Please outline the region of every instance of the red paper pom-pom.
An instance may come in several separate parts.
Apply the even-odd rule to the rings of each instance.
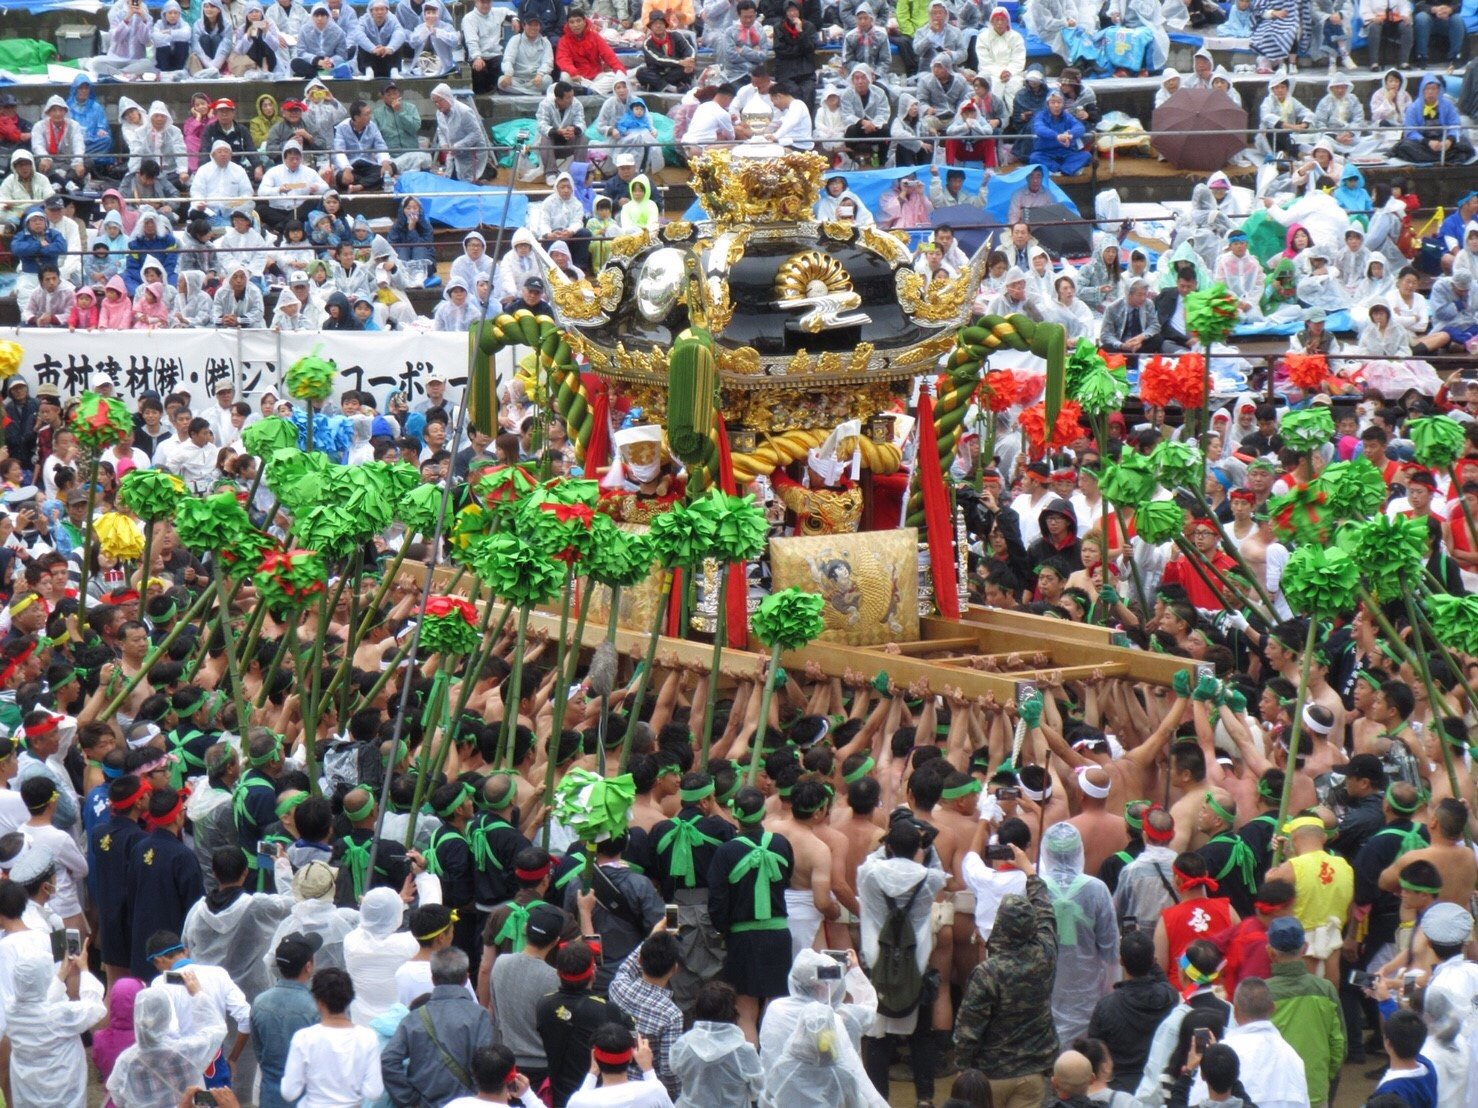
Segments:
[[[1161,407],[1169,405],[1175,398],[1174,392],[1175,382],[1175,364],[1173,360],[1157,354],[1148,360],[1142,367],[1139,380],[1139,392],[1142,402],[1146,405]]]
[[[1205,363],[1203,354],[1187,353],[1173,359],[1157,355],[1148,361],[1141,372],[1139,384],[1140,397],[1145,404],[1162,407],[1175,403],[1186,409],[1200,408],[1205,402],[1204,378]]]
[[[1002,412],[1012,407],[1024,404],[1041,392],[1042,386],[1040,375],[1018,370],[1006,370],[987,371],[982,381],[983,400],[992,412]]]
[[[1067,446],[1083,434],[1080,423],[1081,409],[1076,401],[1067,401],[1060,408],[1049,440],[1047,436],[1045,404],[1040,402],[1023,410],[1019,417],[1019,423],[1032,445],[1037,448],[1045,448],[1051,446]]]
[[[1319,390],[1328,376],[1328,366],[1326,357],[1322,354],[1303,354],[1291,353],[1285,356],[1285,363],[1291,383],[1307,392]]]

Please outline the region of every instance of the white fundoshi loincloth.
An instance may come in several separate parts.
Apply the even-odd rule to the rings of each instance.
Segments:
[[[803,950],[812,948],[823,917],[815,906],[813,892],[809,890],[786,889],[784,893],[787,911],[793,959]]]

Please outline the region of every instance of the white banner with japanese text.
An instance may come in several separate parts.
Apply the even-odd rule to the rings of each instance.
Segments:
[[[161,397],[184,390],[197,408],[206,402],[223,381],[233,383],[240,397],[254,404],[268,388],[282,398],[282,377],[288,365],[315,351],[337,363],[339,374],[332,397],[351,389],[369,391],[382,411],[390,392],[405,392],[413,404],[425,395],[425,382],[434,372],[446,377],[450,399],[459,399],[467,382],[467,335],[453,332],[284,332],[225,329],[73,332],[44,328],[0,328],[0,339],[18,342],[24,351],[20,374],[34,389],[41,384],[57,385],[64,402],[84,392],[99,373],[113,379],[118,395],[132,405],[144,392],[153,391]],[[512,371],[512,353],[504,350],[497,359],[498,376],[504,380]]]

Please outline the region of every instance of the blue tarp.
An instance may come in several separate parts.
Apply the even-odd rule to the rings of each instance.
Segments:
[[[396,177],[395,188],[396,194],[415,193],[422,203],[424,213],[433,223],[459,228],[468,228],[482,225],[518,228],[525,225],[528,205],[527,196],[504,186],[481,186],[453,180],[428,172],[412,172]]]
[[[1235,337],[1287,336],[1295,335],[1303,329],[1302,319],[1295,319],[1290,321],[1278,322],[1263,320],[1240,325],[1232,332]],[[1326,321],[1326,331],[1340,333],[1355,330],[1350,312],[1347,309],[1328,313]]]
[[[848,187],[870,211],[876,214],[881,196],[895,181],[914,175],[927,185],[930,180],[930,166],[925,166],[831,173],[826,177],[842,176],[846,178]],[[1027,175],[1033,167],[1025,164],[1012,171],[994,175],[987,186],[985,212],[996,224],[1004,224],[1008,217],[1011,196],[1020,188],[1025,187]],[[985,173],[980,167],[962,166],[965,176],[963,194],[972,196],[978,193]],[[1056,202],[1065,205],[1076,215],[1080,214],[1075,204],[1049,177],[1044,182],[1044,188]],[[695,221],[708,218],[700,202],[695,200],[685,214],[683,219]],[[939,167],[942,177],[947,167]]]

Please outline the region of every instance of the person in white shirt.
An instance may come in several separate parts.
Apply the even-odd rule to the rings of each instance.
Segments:
[[[788,81],[781,81],[774,86],[771,97],[774,108],[774,121],[769,132],[772,141],[787,148],[799,150],[812,150],[812,120],[810,112],[804,101],[799,98],[795,86]]]
[[[421,947],[416,955],[395,970],[395,979],[399,1003],[409,1008],[419,999],[429,995],[433,988],[431,973],[431,955],[450,946],[454,936],[451,910],[440,904],[425,904],[412,911],[409,918],[410,932]],[[469,983],[467,992],[476,1000],[476,995]]]
[[[327,191],[328,187],[319,174],[304,164],[302,146],[296,139],[290,139],[283,145],[282,162],[267,169],[257,190],[259,196],[270,200],[261,214],[263,221],[270,229],[280,232],[286,224],[298,215],[303,198],[319,195]]]
[[[234,1023],[236,1032],[227,1051],[222,1049],[222,1054],[233,1067],[251,1039],[250,1004],[227,970],[219,966],[194,963],[179,934],[159,930],[146,939],[146,957],[159,973],[145,991],[163,992],[172,1002],[178,1033],[187,1036],[199,1030],[197,1008],[192,999],[197,991],[208,999],[213,1016],[219,1018],[223,1029],[218,1044],[225,1039],[225,1027],[228,1016]],[[193,990],[183,981],[170,981],[171,977],[181,978],[186,969],[195,976],[198,988]]]
[[[50,851],[55,864],[53,880],[54,890],[48,901],[49,906],[63,921],[67,927],[85,931],[79,887],[88,877],[88,863],[70,834],[52,825],[52,817],[56,809],[59,794],[55,785],[49,778],[37,776],[22,782],[20,793],[31,819],[20,829],[30,848],[41,846]]]
[[[368,1028],[353,1025],[347,1013],[355,994],[348,972],[332,966],[315,972],[310,989],[320,1014],[319,1024],[301,1029],[292,1036],[281,1086],[283,1098],[301,1108],[359,1108],[364,1101],[372,1101],[383,1095],[378,1034]]]
[[[961,863],[961,877],[966,887],[975,897],[975,922],[982,943],[988,940],[992,932],[1001,900],[1008,894],[1025,895],[1026,875],[1008,862],[988,862],[981,849],[989,833],[989,823],[982,821],[972,848],[964,856]],[[1001,820],[995,835],[996,845],[1008,847],[1014,845],[1026,851],[1031,845],[1031,831],[1024,821],[1015,818]],[[988,802],[998,805],[993,797],[982,798],[982,815]]]
[[[17,829],[29,819],[29,813],[18,791],[10,786],[18,771],[17,758],[18,746],[15,740],[6,737],[0,739],[0,835],[6,834]]]
[[[1013,499],[1010,506],[1017,513],[1022,544],[1029,548],[1040,536],[1040,512],[1054,495],[1049,485],[1050,469],[1045,463],[1031,463],[1022,476],[1022,492]]]
[[[79,954],[66,957],[59,971],[49,954],[29,953],[16,963],[14,971],[14,994],[6,1003],[6,1025],[10,1047],[9,1070],[13,1108],[53,1108],[84,1103],[88,1076],[88,1061],[80,1036],[107,1016],[102,983],[85,970],[86,946]],[[59,978],[65,983],[65,993],[59,997],[52,988]]]
[[[567,1101],[567,1108],[671,1108],[673,1101],[655,1073],[652,1050],[648,1041],[617,1024],[608,1024],[596,1030],[592,1045],[592,1069],[580,1087]],[[641,1074],[641,1081],[631,1081],[627,1073],[633,1062]]]
[[[477,1095],[456,1098],[446,1104],[443,1108],[484,1108],[486,1104],[520,1105],[524,1108],[543,1108],[543,1103],[533,1092],[528,1078],[517,1071],[514,1057],[511,1051],[500,1045],[491,1045],[478,1049],[473,1056],[470,1075],[477,1089]]]
[[[216,462],[217,454],[210,422],[201,416],[190,420],[185,441],[176,440],[160,446],[155,459],[157,467],[179,476],[195,495],[209,493],[216,476]]]
[[[730,107],[733,102],[735,93],[732,85],[726,84],[718,86],[711,99],[699,104],[691,118],[683,139],[684,145],[698,154],[708,145],[720,141],[733,141],[736,136],[736,127],[730,115]]]
[[[1222,1041],[1238,1055],[1242,1082],[1251,1101],[1261,1108],[1310,1108],[1303,1059],[1283,1038],[1271,1020],[1276,1005],[1267,984],[1262,978],[1248,977],[1239,982],[1234,995],[1233,1022]],[[1205,1080],[1198,1076],[1187,1102],[1198,1105],[1207,1099]]]
[[[236,398],[234,385],[228,380],[220,383],[215,390],[215,405],[207,409],[199,416],[207,422],[217,444],[224,446],[236,431],[232,423],[233,408]]]

